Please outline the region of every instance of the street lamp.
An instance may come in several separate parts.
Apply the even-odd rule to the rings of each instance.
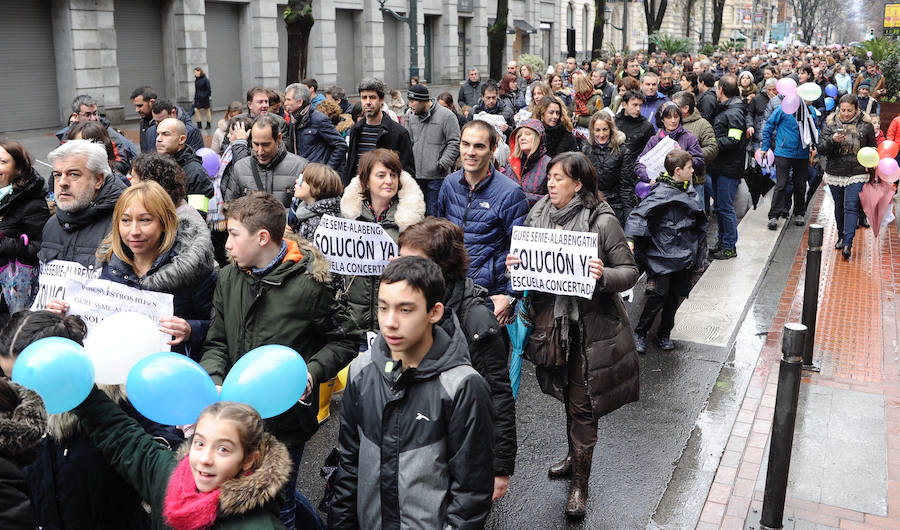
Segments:
[[[419,76],[419,70],[417,60],[418,56],[417,35],[417,0],[409,0],[409,7],[408,16],[404,17],[400,15],[391,9],[384,6],[386,0],[378,0],[380,7],[380,11],[389,15],[399,22],[405,22],[409,25],[410,35],[410,69],[408,78]]]

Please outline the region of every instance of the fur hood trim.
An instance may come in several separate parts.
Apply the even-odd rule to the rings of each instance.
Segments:
[[[330,283],[331,279],[330,267],[331,265],[327,258],[310,242],[296,234],[295,233],[285,234],[286,239],[296,242],[302,254],[308,257],[307,273],[311,275],[315,280],[321,283]]]
[[[48,422],[48,431],[50,436],[58,442],[65,443],[73,438],[77,435],[82,433],[81,424],[76,414],[69,412],[49,415]],[[127,396],[125,392],[125,385],[108,385],[98,384],[97,387],[102,391],[114,402],[118,405],[127,400]]]
[[[41,397],[35,392],[16,383],[8,382],[17,393],[20,401],[14,410],[8,413],[0,411],[0,454],[7,456],[17,456],[26,452],[38,444],[46,432],[47,424],[47,413]]]
[[[424,219],[425,209],[424,195],[414,178],[408,172],[402,171],[400,178],[400,189],[397,196],[399,200],[394,218],[400,232],[412,225]],[[341,199],[341,215],[347,219],[358,219],[362,211],[363,201],[360,193],[361,185],[358,176],[353,178],[346,188]]]
[[[140,280],[143,288],[154,291],[173,292],[195,284],[203,279],[215,267],[214,250],[206,223],[197,211],[189,205],[183,203],[177,209],[179,224],[175,242],[172,247],[173,255],[170,261],[151,274],[146,275]]]
[[[277,498],[282,487],[288,480],[292,463],[286,447],[269,433],[265,433],[261,442],[259,463],[253,473],[240,476],[225,482],[220,486],[218,513],[224,517],[240,515],[264,506]],[[176,457],[178,462],[187,457],[190,447],[190,438],[177,450]]]

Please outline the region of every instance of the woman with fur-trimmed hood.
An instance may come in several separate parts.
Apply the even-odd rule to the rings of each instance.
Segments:
[[[345,189],[341,202],[341,214],[344,218],[377,223],[396,241],[400,233],[410,226],[424,219],[425,211],[424,195],[415,180],[404,170],[397,153],[387,149],[376,149],[363,155],[359,162],[359,175],[353,178]],[[343,296],[351,316],[361,330],[378,330],[377,302],[378,276],[345,276]]]

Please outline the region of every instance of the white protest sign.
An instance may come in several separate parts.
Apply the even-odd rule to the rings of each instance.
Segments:
[[[517,256],[522,262],[510,268],[511,288],[516,291],[532,290],[554,294],[576,296],[591,299],[597,281],[590,276],[588,260],[598,256],[598,235],[594,233],[535,228],[517,226],[513,228],[510,254]]]
[[[651,150],[644,155],[640,157],[639,161],[645,166],[647,175],[650,180],[655,180],[661,173],[665,172],[664,162],[667,155],[673,150],[678,147],[678,143],[668,136],[664,136]]]
[[[39,288],[31,309],[35,311],[46,309],[47,300],[58,299],[65,300],[67,295],[67,286],[71,280],[79,280],[83,282],[92,278],[99,278],[101,269],[89,269],[76,262],[57,260],[53,260],[47,263],[40,263]]]
[[[324,214],[314,234],[314,244],[331,263],[330,271],[339,274],[361,276],[379,276],[387,265],[390,258],[398,255],[398,246],[379,224],[339,218]]]
[[[66,286],[66,295],[64,299],[69,305],[69,313],[81,316],[87,325],[89,334],[94,327],[106,318],[114,314],[125,312],[132,312],[144,315],[157,324],[162,316],[173,316],[173,295],[169,294],[137,289],[107,280],[95,279],[86,280],[71,278]],[[171,348],[165,344],[169,337],[160,332],[160,343],[158,351],[167,351]]]

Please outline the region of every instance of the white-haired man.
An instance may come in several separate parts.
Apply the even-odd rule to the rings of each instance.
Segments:
[[[102,145],[86,140],[70,140],[51,152],[48,157],[53,167],[52,173],[54,182],[53,191],[56,203],[56,212],[45,224],[38,258],[44,263],[54,260],[76,261],[89,268],[94,266],[96,249],[111,227],[113,209],[119,196],[126,187],[122,181],[112,175],[106,150]]]

